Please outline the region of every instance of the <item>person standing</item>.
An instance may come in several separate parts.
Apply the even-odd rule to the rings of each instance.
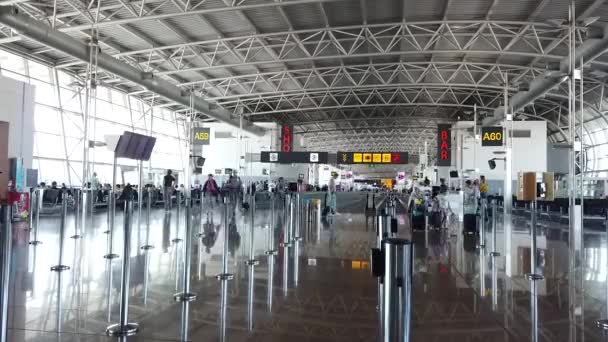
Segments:
[[[209,198],[208,203],[209,203],[212,208],[213,206],[214,198],[216,202],[217,201],[219,190],[218,186],[212,174],[209,174],[207,179],[202,188],[203,198]]]
[[[337,214],[337,202],[336,193],[337,189],[336,180],[338,176],[337,172],[333,172],[329,182],[328,191],[329,199],[328,197],[329,202],[330,212],[333,216]]]
[[[172,204],[172,195],[174,190],[175,178],[172,174],[172,171],[173,170],[169,169],[164,177],[163,182],[164,189],[163,194],[163,199],[165,207],[165,210],[171,210]]]
[[[486,181],[485,176],[481,175],[480,178],[479,188],[480,196],[483,200],[484,199],[487,197],[488,191],[488,185]]]

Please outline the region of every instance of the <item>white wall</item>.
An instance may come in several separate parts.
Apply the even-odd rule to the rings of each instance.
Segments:
[[[210,128],[211,138],[210,145],[203,147],[203,155],[206,159],[203,169],[203,175],[210,174],[215,174],[215,169],[222,169],[222,174],[225,168],[237,169],[241,166],[239,173],[244,178],[255,177],[263,177],[262,171],[264,168],[269,169],[269,164],[263,164],[258,161],[249,162],[239,157],[253,153],[257,153],[270,150],[275,140],[273,136],[276,132],[276,124],[272,123],[255,123],[268,129],[267,133],[261,137],[252,136],[244,134],[241,142],[238,141],[238,129],[223,123],[210,123],[203,126]],[[231,137],[227,138],[216,138],[216,133],[222,134],[226,133],[230,133]]]
[[[0,107],[0,121],[8,122],[10,125],[8,153],[9,158],[14,158],[19,157],[23,158],[23,164],[24,168],[32,168],[33,151],[34,103],[35,87],[25,83],[2,76],[0,76]]]
[[[518,172],[523,171],[536,171],[541,172],[547,170],[547,129],[545,121],[515,121],[513,124],[514,129],[524,129],[531,130],[531,138],[513,138],[513,166],[512,179],[516,181]],[[481,140],[475,142],[473,138],[465,138],[471,135],[463,130],[453,130],[453,135],[460,141],[459,135],[465,134],[463,166],[463,169],[479,169],[478,175],[485,175],[488,180],[504,180],[504,162],[500,161],[496,161],[497,167],[493,170],[489,169],[488,160],[497,157],[504,157],[493,153],[496,151],[503,151],[505,147],[481,147]],[[473,122],[461,122],[457,123],[457,128],[472,127]],[[459,159],[460,155],[459,151],[455,151],[456,155],[453,160]],[[453,147],[458,146],[453,143]]]

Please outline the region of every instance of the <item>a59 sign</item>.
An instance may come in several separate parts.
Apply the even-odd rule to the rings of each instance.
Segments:
[[[492,126],[488,127],[482,127],[481,132],[482,146],[503,146],[504,137],[503,130],[502,126]]]

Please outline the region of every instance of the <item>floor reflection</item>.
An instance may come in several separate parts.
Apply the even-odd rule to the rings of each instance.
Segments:
[[[59,258],[58,217],[42,217],[38,237],[42,244],[30,245],[30,233],[17,226],[15,230],[14,265],[10,309],[10,341],[106,341],[105,326],[119,319],[120,285],[123,257],[131,261],[130,306],[129,321],[138,322],[142,330],[128,341],[368,341],[378,339],[378,284],[369,271],[369,250],[377,245],[375,217],[357,204],[329,221],[303,215],[298,220],[290,220],[278,202],[273,213],[271,206],[255,211],[225,210],[221,204],[211,208],[192,208],[191,272],[185,272],[186,240],[185,207],[168,211],[156,209],[142,215],[142,224],[133,221],[131,236],[133,241],[129,256],[103,258],[110,253],[122,254],[123,215],[117,210],[113,240],[108,244],[106,212],[95,213],[80,239],[65,239],[64,261],[71,269],[59,273],[49,271]],[[414,241],[414,257],[412,341],[530,341],[534,332],[533,308],[538,309],[538,341],[597,341],[603,338],[594,321],[608,315],[606,305],[607,247],[605,234],[593,233],[585,234],[584,298],[581,306],[570,307],[573,285],[569,280],[568,237],[559,225],[543,228],[538,236],[539,263],[545,279],[536,282],[536,296],[532,295],[531,283],[523,276],[530,271],[530,243],[527,227],[515,223],[508,270],[501,224],[493,231],[488,225],[485,247],[481,249],[477,236],[458,234],[458,221],[449,229],[410,233],[408,216],[398,209],[399,236]],[[191,290],[199,295],[194,302],[173,302],[173,294],[183,290],[185,277],[191,281]],[[70,216],[67,222],[69,236],[74,229],[75,220]]]

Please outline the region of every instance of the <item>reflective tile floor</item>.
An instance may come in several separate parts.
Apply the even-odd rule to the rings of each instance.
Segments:
[[[174,209],[170,212],[155,208],[151,213],[148,242],[145,210],[139,225],[136,211],[132,227],[130,260],[129,321],[139,323],[140,332],[126,341],[375,341],[378,335],[377,280],[370,275],[369,254],[376,241],[373,217],[366,216],[362,200],[344,204],[332,223],[323,222],[321,227],[302,225],[301,232],[302,241],[285,249],[278,243],[284,240],[282,210],[276,208],[274,220],[270,210],[257,210],[253,221],[253,239],[250,213],[238,210],[228,229],[228,272],[234,274],[234,280],[221,282],[214,277],[222,272],[224,238],[223,208],[205,209],[202,218],[198,209],[193,211],[191,267],[191,291],[199,295],[195,301],[183,303],[174,301],[173,295],[183,290],[185,235],[185,218]],[[400,236],[414,240],[413,316],[412,341],[532,341],[530,282],[523,277],[529,267],[529,236],[525,229],[516,227],[511,243],[511,265],[507,265],[501,226],[497,235],[498,257],[491,256],[492,246],[478,250],[476,237],[457,235],[458,222],[449,230],[410,233],[407,215],[399,212]],[[103,257],[108,251],[107,215],[99,212],[86,224],[80,239],[68,238],[75,233],[73,216],[68,219],[63,261],[70,269],[60,273],[50,271],[51,266],[59,264],[59,217],[42,217],[38,236],[42,244],[35,246],[27,244],[33,234],[18,225],[14,228],[13,272],[10,290],[9,341],[112,341],[104,335],[106,327],[119,319],[121,266],[123,261],[123,214],[117,214],[113,249],[120,257],[109,261]],[[546,280],[538,282],[539,341],[605,341],[594,322],[606,312],[605,280],[608,264],[606,237],[598,232],[585,235],[585,264],[581,269],[583,278],[573,282],[568,276],[568,240],[561,234],[552,234],[549,228],[538,237]],[[246,265],[251,253],[259,263],[255,266]],[[140,248],[147,244],[155,246],[147,252]],[[277,249],[277,255],[267,255],[268,249]],[[488,231],[486,239],[491,242],[492,235]]]

